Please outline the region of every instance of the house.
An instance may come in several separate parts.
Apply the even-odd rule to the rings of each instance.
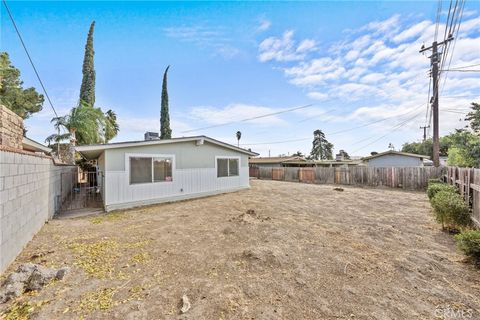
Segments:
[[[300,156],[282,156],[278,157],[257,157],[249,159],[249,166],[254,168],[267,167],[275,167],[298,166],[302,166],[307,163],[306,159]]]
[[[249,188],[249,181],[248,158],[259,154],[204,136],[194,136],[161,140],[136,141],[93,145],[77,146],[75,150],[88,160],[96,160],[98,169],[97,187],[102,196],[104,209],[107,211],[157,203],[193,198]]]
[[[22,148],[23,150],[39,154],[50,154],[52,151],[52,149],[47,147],[40,143],[29,138],[24,136],[22,139]]]
[[[362,158],[365,164],[370,167],[417,167],[424,166],[424,160],[428,160],[429,156],[408,153],[390,150],[388,151],[376,154],[366,157]]]

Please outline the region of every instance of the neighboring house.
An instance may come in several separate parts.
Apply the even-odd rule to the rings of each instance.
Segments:
[[[285,156],[281,157],[257,157],[249,159],[249,167],[276,167],[297,166],[301,166],[307,163],[306,159],[300,156]]]
[[[367,157],[362,158],[365,164],[370,167],[417,167],[424,166],[424,160],[428,160],[429,156],[408,153],[390,150],[385,152],[380,153]]]
[[[88,160],[97,160],[99,176],[98,187],[102,195],[105,211],[176,200],[193,198],[249,188],[248,158],[259,154],[204,136],[195,136],[162,140],[137,141],[94,145],[77,146],[75,150]]]
[[[29,138],[24,136],[22,142],[22,146],[23,150],[36,153],[39,154],[50,154],[52,151],[52,149],[47,147],[42,144],[35,141]]]
[[[297,156],[291,157],[266,157],[250,158],[249,163],[250,167],[255,168],[266,167],[264,168],[281,167],[343,167],[354,166],[362,164],[362,160],[345,160],[341,159],[335,160],[306,160],[305,158]]]
[[[345,167],[358,166],[363,164],[363,160],[319,160],[314,162],[316,167]]]

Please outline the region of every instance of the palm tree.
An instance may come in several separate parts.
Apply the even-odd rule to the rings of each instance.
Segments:
[[[116,114],[113,110],[109,109],[105,114],[105,134],[104,132],[105,143],[107,143],[117,135],[119,131],[119,126],[117,122],[117,118]]]
[[[239,142],[241,138],[241,134],[242,135],[240,131],[238,131],[236,132],[237,144],[239,148]]]
[[[79,105],[79,106],[72,108],[68,115],[53,118],[51,121],[58,133],[61,128],[65,129],[68,132],[64,134],[52,134],[44,141],[50,145],[53,142],[58,142],[70,139],[73,144],[77,144],[79,145],[101,143],[105,141],[104,129],[107,125],[106,117],[103,113],[100,108],[93,108],[82,100]]]

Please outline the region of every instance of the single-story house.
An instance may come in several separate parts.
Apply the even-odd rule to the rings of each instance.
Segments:
[[[249,159],[249,163],[250,167],[255,168],[264,168],[287,167],[344,167],[361,165],[363,161],[359,159],[345,160],[344,159],[338,160],[306,160],[305,158],[297,156],[293,156],[291,157],[257,157]]]
[[[42,154],[48,154],[52,152],[51,148],[47,147],[40,143],[29,138],[24,136],[22,140],[22,149],[26,151]]]
[[[390,150],[388,151],[376,154],[366,157],[362,158],[365,164],[370,167],[417,167],[424,166],[424,159],[428,161],[429,156],[408,153]]]
[[[298,156],[280,156],[278,157],[258,157],[250,158],[249,163],[250,167],[276,167],[297,166],[301,166],[308,161],[304,157]],[[291,163],[295,163],[295,165],[291,165]]]
[[[193,198],[249,188],[249,181],[248,158],[259,154],[204,136],[194,136],[161,140],[135,141],[93,145],[76,146],[76,150],[87,160],[97,160],[98,174],[98,189],[102,196],[104,209],[107,211],[157,203]]]

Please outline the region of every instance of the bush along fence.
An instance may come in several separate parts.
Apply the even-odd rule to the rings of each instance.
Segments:
[[[451,185],[457,188],[460,194],[466,203],[471,207],[472,211],[471,217],[474,223],[480,228],[480,169],[469,168],[447,167],[445,178],[446,182]]]
[[[459,233],[455,237],[458,247],[468,256],[472,257],[476,263],[480,263],[480,230],[474,230],[475,224],[479,227],[478,220],[474,217],[478,213],[475,201],[477,201],[479,196],[477,184],[471,183],[476,181],[473,175],[477,174],[478,179],[480,170],[449,167],[447,175],[445,177],[448,183],[443,182],[439,179],[434,179],[430,180],[427,190],[427,194],[430,200],[436,220],[442,224],[442,229],[457,232]],[[472,214],[470,214],[469,204],[472,204]],[[470,201],[470,194],[474,201]],[[461,179],[456,179],[456,177],[461,177]]]
[[[306,168],[298,167],[250,167],[250,177],[254,177],[259,179],[285,181],[321,184],[331,184],[380,187],[400,188],[411,190],[425,190],[430,179],[441,179],[445,174],[445,168],[425,167],[326,167],[310,167]]]

